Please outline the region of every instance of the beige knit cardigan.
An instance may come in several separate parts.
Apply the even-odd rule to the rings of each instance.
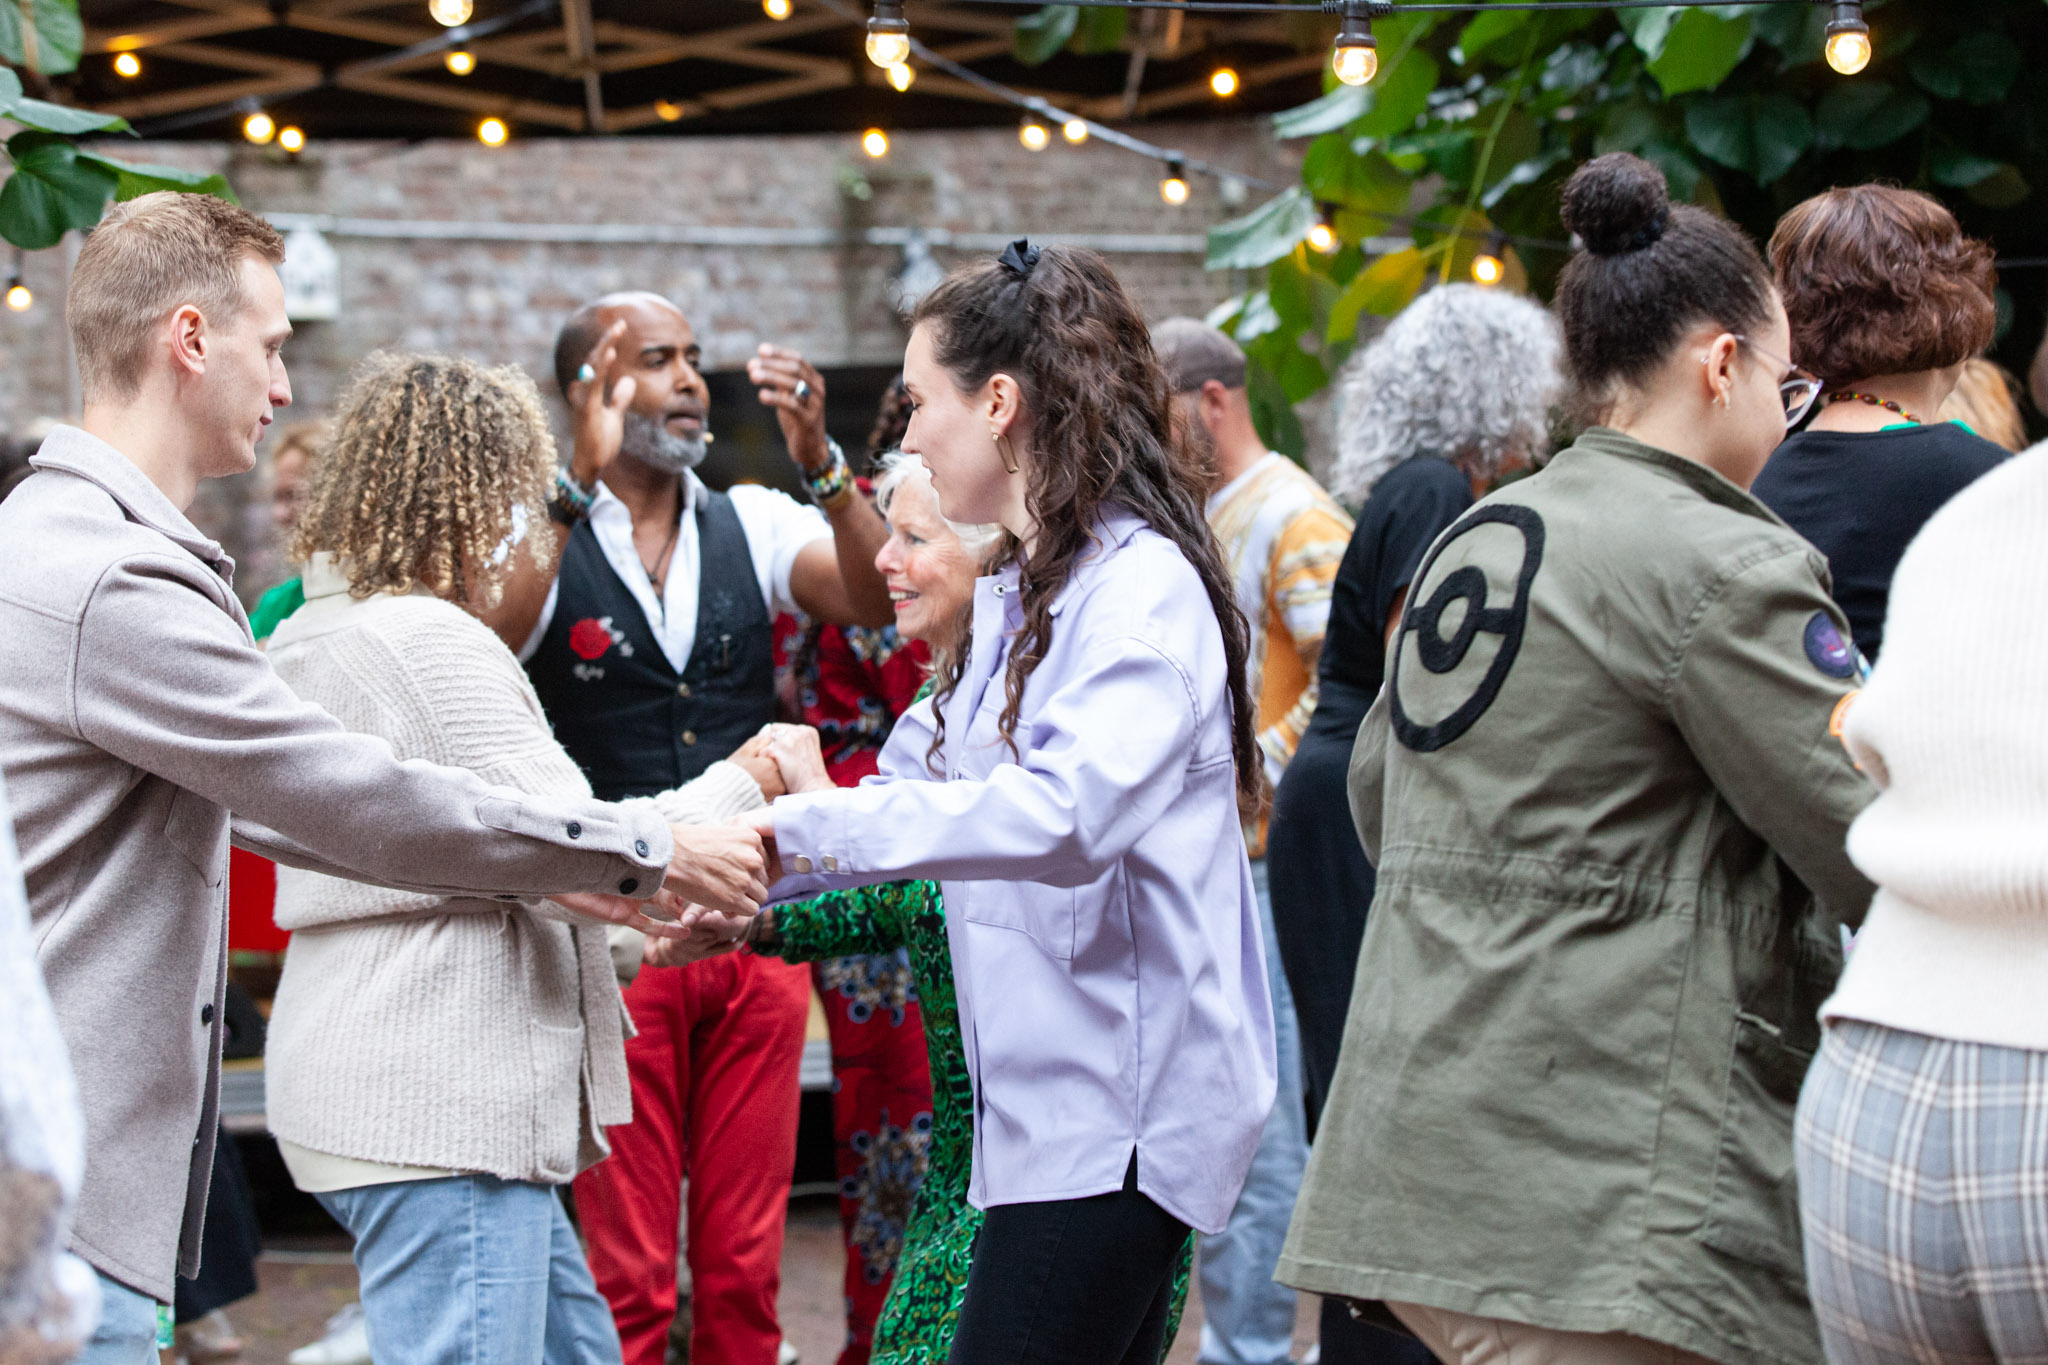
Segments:
[[[543,902],[435,898],[279,868],[276,923],[293,932],[270,1023],[266,1053],[266,1103],[272,1133],[304,1148],[365,1161],[486,1173],[509,1179],[561,1184],[609,1153],[602,1129],[632,1117],[622,1042],[629,1028],[602,927]],[[329,710],[347,727],[387,739],[399,756],[472,769],[487,780],[537,794],[590,795],[587,779],[553,737],[531,684],[511,653],[490,630],[458,607],[424,594],[351,599],[343,575],[321,555],[306,573],[307,604],[276,630],[268,650],[277,672],[300,696]],[[672,824],[707,823],[762,805],[761,791],[743,769],[720,762],[692,784],[651,799]]]

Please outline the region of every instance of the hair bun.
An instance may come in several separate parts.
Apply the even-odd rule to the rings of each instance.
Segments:
[[[1647,248],[1662,236],[1669,219],[1668,189],[1661,170],[1633,154],[1617,152],[1603,155],[1583,165],[1571,176],[1562,193],[1561,216],[1564,226],[1578,237],[1587,251],[1597,255],[1617,255]]]

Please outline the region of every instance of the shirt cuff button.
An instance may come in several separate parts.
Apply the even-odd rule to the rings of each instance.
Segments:
[[[631,895],[637,890],[639,883],[637,879],[629,877],[621,880],[619,884],[619,893],[625,895]]]
[[[582,832],[582,827],[579,822],[572,821],[567,824],[566,829],[567,836],[571,839],[579,839]]]
[[[839,863],[835,855],[825,855],[822,860],[824,869],[828,872],[837,872]]]
[[[634,848],[637,856],[644,858],[649,856],[649,845],[644,839],[635,841]]]
[[[812,863],[809,857],[802,855],[797,855],[793,861],[793,867],[798,874],[809,874],[812,870]]]

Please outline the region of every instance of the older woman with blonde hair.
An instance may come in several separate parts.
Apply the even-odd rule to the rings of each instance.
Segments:
[[[267,1038],[267,1115],[290,1173],[353,1234],[370,1347],[382,1364],[616,1365],[620,1343],[555,1190],[608,1152],[604,1128],[631,1117],[623,1047],[624,1013],[602,925],[576,916],[582,900],[440,899],[281,869],[276,922],[293,932]],[[516,553],[541,553],[555,446],[535,387],[520,370],[451,357],[382,352],[363,361],[338,405],[333,442],[318,467],[296,532],[295,557],[305,561],[306,605],[277,627],[269,651],[279,676],[351,728],[384,737],[400,756],[473,769],[490,781],[530,793],[589,795],[588,780],[554,739],[525,674],[497,636],[470,613],[495,602],[511,566],[506,552],[520,508],[533,529]],[[752,756],[650,800],[672,824],[705,825],[762,804],[762,782],[782,790],[772,761]],[[678,830],[701,839],[706,857],[721,857],[723,830]]]

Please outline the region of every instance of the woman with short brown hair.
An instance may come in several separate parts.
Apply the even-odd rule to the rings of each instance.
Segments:
[[[1791,359],[1825,381],[1825,400],[1811,424],[1782,443],[1753,487],[1754,493],[1828,557],[1835,597],[1851,623],[1855,644],[1868,660],[1878,657],[1892,573],[1912,536],[1948,499],[2005,457],[2005,450],[1937,414],[1969,362],[1992,342],[1996,316],[1990,247],[1964,234],[1950,210],[1923,193],[1875,184],[1828,190],[1795,206],[1780,220],[1767,248],[1791,327]]]

